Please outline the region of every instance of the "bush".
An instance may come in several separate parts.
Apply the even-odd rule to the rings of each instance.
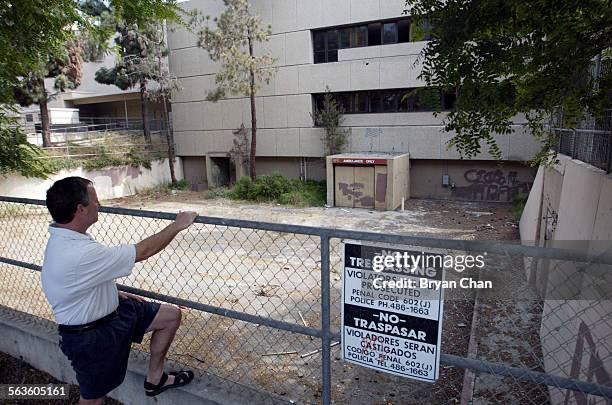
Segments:
[[[237,181],[233,188],[228,191],[228,197],[232,199],[241,200],[251,200],[253,195],[254,184],[250,177],[243,177]]]
[[[275,201],[279,199],[281,195],[288,193],[294,190],[294,185],[291,180],[286,177],[279,174],[273,174],[271,175],[265,175],[258,178],[254,184],[253,192],[257,201]]]
[[[290,179],[279,174],[261,176],[254,182],[248,177],[241,178],[226,194],[230,199],[264,202],[276,202],[284,205],[307,206],[319,206],[325,204],[326,192],[325,182],[309,181],[304,181],[297,179]]]
[[[513,199],[512,204],[512,211],[515,221],[519,221],[521,217],[527,201],[527,196],[518,196]]]
[[[165,186],[170,190],[185,190],[189,188],[190,187],[190,183],[186,180],[182,179],[177,181],[175,184],[169,183]]]

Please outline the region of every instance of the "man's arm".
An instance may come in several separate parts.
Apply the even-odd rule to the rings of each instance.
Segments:
[[[166,247],[175,237],[179,232],[189,227],[198,215],[194,212],[180,212],[177,216],[175,221],[158,233],[139,242],[135,245],[136,251],[136,262],[142,261],[156,254]]]

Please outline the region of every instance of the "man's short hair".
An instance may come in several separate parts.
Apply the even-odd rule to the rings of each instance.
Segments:
[[[59,224],[65,224],[71,222],[76,212],[77,206],[80,204],[86,206],[90,203],[87,188],[89,185],[93,184],[90,180],[80,177],[69,177],[56,181],[46,193],[46,205],[54,221]]]

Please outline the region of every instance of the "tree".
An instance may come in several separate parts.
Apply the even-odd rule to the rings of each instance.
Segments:
[[[260,56],[256,56],[254,50],[256,44],[269,41],[271,30],[270,26],[264,28],[260,18],[252,12],[248,0],[224,0],[225,9],[218,18],[213,20],[216,25],[213,29],[210,25],[210,16],[196,16],[192,22],[199,27],[198,38],[198,45],[207,50],[212,61],[221,62],[221,67],[215,77],[217,88],[208,94],[208,101],[217,101],[225,96],[227,92],[234,94],[242,94],[250,98],[251,127],[251,138],[249,168],[251,179],[256,180],[256,168],[257,122],[255,98],[262,82],[269,83],[277,69],[276,60],[272,56],[270,51],[264,53]]]
[[[0,2],[0,103],[6,106],[0,113],[0,172],[17,171],[25,175],[43,177],[49,173],[37,159],[40,152],[37,148],[27,143],[27,138],[14,118],[16,112],[11,106],[15,101],[15,88],[23,85],[22,79],[31,77],[32,70],[37,70],[48,61],[49,55],[61,55],[65,48],[65,44],[74,38],[76,29],[82,33],[99,31],[97,27],[91,23],[78,1],[72,0],[30,0],[24,1]],[[181,22],[181,10],[174,1],[158,0],[112,0],[108,2],[114,10],[115,17],[125,15],[137,21],[146,17]]]
[[[141,74],[155,81],[155,86],[152,90],[148,90],[144,93],[147,99],[161,102],[163,107],[162,111],[164,124],[167,125],[167,137],[169,166],[172,184],[176,184],[177,182],[174,165],[176,157],[173,133],[173,129],[169,119],[168,104],[173,91],[178,91],[182,88],[177,78],[171,74],[167,65],[167,58],[168,50],[166,47],[164,26],[159,24],[156,29],[157,35],[154,36],[155,40],[152,45],[152,52],[149,52],[145,58],[141,58],[139,63],[135,65]]]
[[[323,98],[321,108],[316,108],[312,117],[316,125],[324,127],[325,131],[325,135],[323,139],[326,151],[326,155],[329,155],[341,153],[348,140],[348,134],[346,129],[342,128],[344,109],[340,106],[328,87],[326,87],[326,92]]]
[[[148,146],[152,143],[148,118],[148,105],[146,95],[147,87],[147,83],[152,77],[147,74],[148,72],[140,66],[143,60],[150,57],[153,53],[153,49],[155,41],[151,39],[156,34],[153,28],[146,23],[141,29],[137,24],[123,21],[117,24],[117,35],[115,41],[119,48],[120,57],[115,66],[109,69],[103,67],[98,70],[95,75],[95,80],[103,84],[114,85],[123,90],[139,85],[140,94],[141,114],[143,125],[144,136]]]
[[[0,129],[0,175],[4,176],[13,172],[19,173],[25,177],[33,177],[46,178],[51,172],[51,170],[40,157],[44,154],[41,149],[28,142],[26,134],[20,130],[12,111],[3,106],[0,110],[0,122],[7,125],[3,125]]]
[[[40,109],[43,148],[51,146],[50,133],[50,120],[48,108],[48,102],[60,92],[78,87],[81,81],[83,60],[81,55],[82,51],[80,41],[77,39],[68,41],[64,50],[58,50],[46,56],[46,60],[37,61],[38,63],[32,66],[18,86],[14,87],[14,98],[22,106],[27,106],[38,103]],[[45,78],[55,78],[54,87],[58,92],[50,94],[45,87]]]
[[[513,117],[525,113],[529,128],[534,135],[547,142],[546,123],[560,108],[570,125],[585,114],[598,115],[612,104],[612,69],[600,69],[601,75],[592,75],[594,61],[608,50],[612,43],[612,3],[608,0],[485,0],[481,1],[461,0],[407,0],[405,13],[412,15],[412,24],[428,25],[430,41],[420,55],[422,70],[420,76],[429,86],[457,93],[456,108],[444,118],[445,130],[457,132],[451,142],[463,156],[470,157],[480,152],[481,142],[486,143],[493,156],[501,159],[501,152],[493,137],[494,133],[510,135],[513,131]],[[535,163],[547,161],[548,156],[545,149]]]

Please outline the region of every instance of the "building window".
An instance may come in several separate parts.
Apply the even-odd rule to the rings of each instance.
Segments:
[[[368,42],[370,46],[374,46],[382,44],[381,43],[381,36],[382,24],[380,23],[373,23],[368,25]]]
[[[339,31],[335,29],[331,30],[323,31],[317,31],[313,32],[314,63],[321,63],[336,62],[338,59],[339,35]]]
[[[398,36],[397,33],[397,25],[396,21],[391,23],[387,23],[383,24],[383,44],[390,44],[397,43]]]
[[[431,91],[427,91],[412,93],[413,89],[408,88],[406,89],[374,90],[368,91],[345,92],[333,93],[336,101],[344,110],[344,114],[375,113],[393,113],[416,112],[425,112],[434,111],[440,108],[444,111],[453,110],[456,99],[455,93],[446,93],[442,94]],[[314,107],[320,111],[323,107],[324,93],[313,95]]]
[[[314,63],[321,63],[336,62],[338,59],[338,49],[343,49],[359,47],[372,46],[401,43],[419,39],[417,38],[411,39],[410,26],[410,20],[406,18],[403,19],[340,27],[335,27],[313,31],[313,39]]]
[[[34,122],[34,118],[33,114],[26,114],[25,117],[26,122],[29,123],[30,123]]]
[[[350,28],[344,28],[339,30],[340,34],[340,49],[350,48],[352,47],[352,43],[351,39],[352,35],[352,29]]]
[[[354,38],[352,47],[361,47],[368,46],[368,27],[366,26],[359,26],[353,28],[353,38]]]

